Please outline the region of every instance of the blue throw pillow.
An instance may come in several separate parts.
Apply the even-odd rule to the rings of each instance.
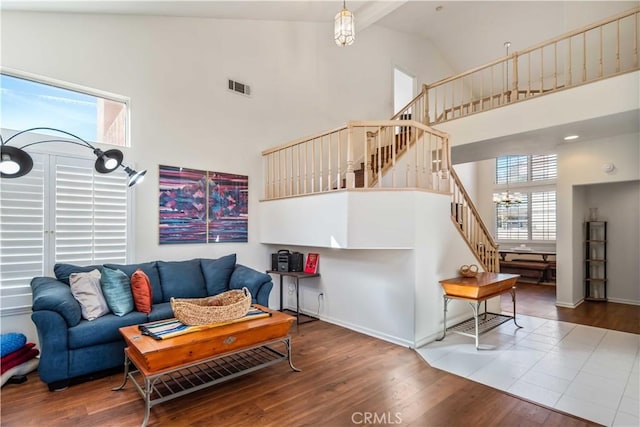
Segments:
[[[229,281],[235,267],[236,261],[236,254],[232,254],[216,259],[202,259],[200,260],[202,272],[206,283],[207,294],[211,296],[216,295],[229,290]]]
[[[162,294],[165,301],[169,301],[171,297],[182,298],[200,298],[208,296],[204,278],[201,270],[199,258],[194,260],[167,262],[158,260],[157,264],[162,286]]]
[[[113,269],[118,269],[122,271],[131,278],[137,269],[141,269],[147,276],[151,284],[152,290],[153,303],[160,303],[164,301],[162,295],[162,289],[159,275],[155,261],[150,262],[135,264],[104,264],[104,266]]]
[[[21,333],[8,333],[0,335],[0,357],[3,357],[22,348],[26,343],[26,336]]]
[[[101,276],[101,287],[107,304],[113,313],[118,316],[122,316],[134,310],[134,302],[130,286],[130,278],[121,270],[104,267]]]

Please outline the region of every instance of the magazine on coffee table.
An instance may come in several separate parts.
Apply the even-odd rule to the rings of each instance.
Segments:
[[[186,325],[174,318],[160,321],[142,324],[138,326],[142,334],[149,336],[157,340],[167,339],[193,332],[205,330],[225,325],[271,316],[271,313],[252,306],[245,316],[233,320],[202,325]]]

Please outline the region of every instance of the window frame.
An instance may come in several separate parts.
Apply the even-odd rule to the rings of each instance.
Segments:
[[[57,152],[48,153],[40,151],[36,154],[43,159],[41,161],[43,170],[42,197],[43,226],[42,241],[42,276],[53,276],[53,268],[56,263],[56,210],[56,206],[59,201],[56,191],[56,168],[66,162],[86,162],[86,168],[92,170],[93,180],[101,175],[93,168],[94,158],[84,155],[73,155]],[[126,223],[124,227],[125,234],[124,243],[126,250],[124,263],[131,263],[135,252],[135,236],[134,217],[135,193],[129,190],[126,184],[126,178],[123,174],[123,192],[126,196]],[[5,287],[0,279],[0,301],[17,294],[31,298],[31,290],[28,282],[17,286]],[[25,305],[8,305],[3,302],[0,306],[0,317],[27,314],[31,312],[31,304]],[[29,173],[23,177],[12,179],[10,182],[29,178]],[[96,234],[95,229],[90,234],[95,240]],[[2,194],[2,183],[0,183],[0,197]],[[92,251],[92,257],[96,256]],[[8,293],[5,289],[11,289]],[[0,243],[2,236],[0,232]]]
[[[131,117],[130,98],[125,96],[101,90],[48,77],[16,69],[0,66],[0,73],[12,77],[75,92],[81,93],[90,96],[124,104],[125,110],[125,116],[124,145],[111,144],[111,143],[84,138],[91,143],[97,145],[127,148],[131,148]],[[9,130],[4,123],[2,123],[2,130]],[[34,123],[34,127],[43,125]],[[23,129],[13,129],[20,132]]]
[[[492,195],[508,191],[512,193],[519,193],[526,199],[527,239],[499,238],[498,215],[500,207],[494,203],[493,210],[493,231],[496,242],[507,244],[524,244],[545,245],[550,244],[555,245],[557,238],[557,191],[556,187],[557,177],[557,154],[553,153],[547,153],[543,154],[513,155],[500,156],[495,159],[494,166],[494,183]],[[556,227],[554,239],[533,239],[532,209],[532,193],[554,192],[556,200]],[[504,183],[497,183],[499,172],[498,164],[500,159],[506,157],[526,157],[526,180],[519,179],[512,182],[512,175],[507,171],[505,176],[509,175],[509,181],[504,180]],[[555,164],[555,174],[554,178],[532,180],[533,173],[532,166],[532,159],[537,156],[554,156],[553,161]],[[510,167],[508,160],[506,168]]]

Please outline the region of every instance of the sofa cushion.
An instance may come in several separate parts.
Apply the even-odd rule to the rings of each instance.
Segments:
[[[104,267],[102,272],[101,283],[102,290],[108,305],[112,312],[118,316],[122,316],[134,310],[134,304],[130,286],[130,278],[121,270]]]
[[[71,291],[75,299],[79,302],[81,307],[82,317],[90,321],[109,313],[110,310],[103,295],[100,282],[101,274],[99,270],[95,269],[89,272],[77,273],[72,273],[69,277]]]
[[[157,264],[161,282],[164,302],[168,302],[171,297],[184,298],[198,298],[207,296],[207,291],[203,275],[201,271],[199,258],[187,261],[180,261],[172,262],[158,261]]]
[[[247,287],[252,296],[252,303],[257,303],[257,296],[260,288],[264,283],[271,282],[271,276],[239,264],[237,264],[231,276],[229,287],[231,289],[242,289],[243,287]]]
[[[133,311],[128,314],[123,316],[117,316],[111,313],[91,321],[83,320],[77,325],[68,329],[69,348],[76,349],[116,341],[122,341],[122,336],[119,331],[119,328],[123,327],[147,322],[147,316],[143,313]]]
[[[56,278],[61,281],[69,285],[69,277],[72,273],[85,272],[89,272],[93,270],[98,269],[101,273],[102,269],[102,265],[80,266],[69,264],[59,263],[54,265],[54,273]]]
[[[159,303],[163,301],[162,289],[156,261],[134,264],[119,265],[121,264],[104,264],[107,267],[121,270],[131,278],[134,272],[139,269],[143,271],[148,277],[151,284],[152,290],[153,303]]]
[[[137,269],[131,277],[131,291],[133,295],[135,310],[147,314],[151,313],[152,301],[152,290],[148,276],[140,269]]]
[[[148,316],[148,321],[151,322],[161,320],[169,319],[175,317],[173,311],[171,307],[170,302],[165,302],[167,303],[154,304],[151,312]]]
[[[216,259],[201,259],[200,262],[202,271],[205,281],[207,293],[209,295],[216,295],[229,290],[229,281],[235,267],[236,261],[236,254],[232,254]]]

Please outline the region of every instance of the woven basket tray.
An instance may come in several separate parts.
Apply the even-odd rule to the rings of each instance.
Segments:
[[[240,318],[246,315],[250,308],[252,299],[251,295],[246,287],[241,290],[231,290],[212,297],[202,298],[185,299],[171,298],[170,303],[175,317],[184,324],[189,325],[202,325],[214,323],[224,322]]]

